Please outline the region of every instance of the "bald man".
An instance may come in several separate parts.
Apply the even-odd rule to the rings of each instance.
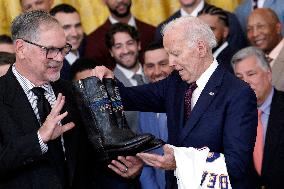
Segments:
[[[281,25],[279,20],[276,14],[272,9],[264,8],[260,8],[254,10],[250,15],[248,19],[247,28],[247,37],[252,46],[255,46],[259,48],[264,51],[269,60],[272,71],[272,84],[279,90],[284,91],[284,75],[282,74],[284,70],[284,41],[281,32]]]

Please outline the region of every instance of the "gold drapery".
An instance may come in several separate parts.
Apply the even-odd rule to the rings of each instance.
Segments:
[[[132,13],[138,18],[146,22],[155,26],[164,20],[180,7],[178,0],[132,0]],[[86,33],[88,34],[102,24],[107,17],[109,13],[102,0],[54,0],[54,5],[62,3],[67,3],[72,5],[77,8],[81,16],[83,26]],[[9,30],[11,21],[20,13],[21,9],[20,10],[19,0],[0,0],[0,34],[10,34]],[[232,11],[236,7],[240,0],[206,0],[210,3],[223,8],[227,10]]]

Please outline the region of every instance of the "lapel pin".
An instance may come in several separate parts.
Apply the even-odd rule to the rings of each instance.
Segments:
[[[213,92],[209,92],[209,93],[210,96],[214,96],[215,93]]]

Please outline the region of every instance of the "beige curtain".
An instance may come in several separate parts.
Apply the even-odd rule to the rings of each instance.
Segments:
[[[146,22],[155,26],[164,20],[175,11],[179,8],[179,0],[133,0],[132,7],[132,13],[138,18]],[[84,29],[87,34],[91,32],[104,22],[107,17],[109,13],[102,0],[54,0],[54,5],[61,3],[67,3],[72,5],[77,8],[80,13]],[[10,34],[9,30],[11,21],[20,13],[20,9],[19,0],[0,0],[0,34]],[[232,11],[236,6],[240,0],[207,0],[209,3],[214,4],[227,10]]]

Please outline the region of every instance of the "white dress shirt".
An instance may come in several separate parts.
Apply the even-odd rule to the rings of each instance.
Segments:
[[[218,63],[216,59],[214,59],[213,62],[207,69],[199,78],[196,82],[197,86],[197,87],[194,91],[192,95],[191,104],[191,110],[194,107],[199,97],[207,83],[209,79],[213,73],[216,69],[218,65]]]
[[[144,75],[142,67],[140,63],[138,64],[139,66],[138,71],[135,73],[132,71],[119,65],[120,64],[116,64],[116,67],[122,72],[132,85],[133,86],[137,86],[137,81],[135,79],[131,78],[136,74],[142,75],[142,77],[144,81],[145,84],[147,82],[144,79]]]

